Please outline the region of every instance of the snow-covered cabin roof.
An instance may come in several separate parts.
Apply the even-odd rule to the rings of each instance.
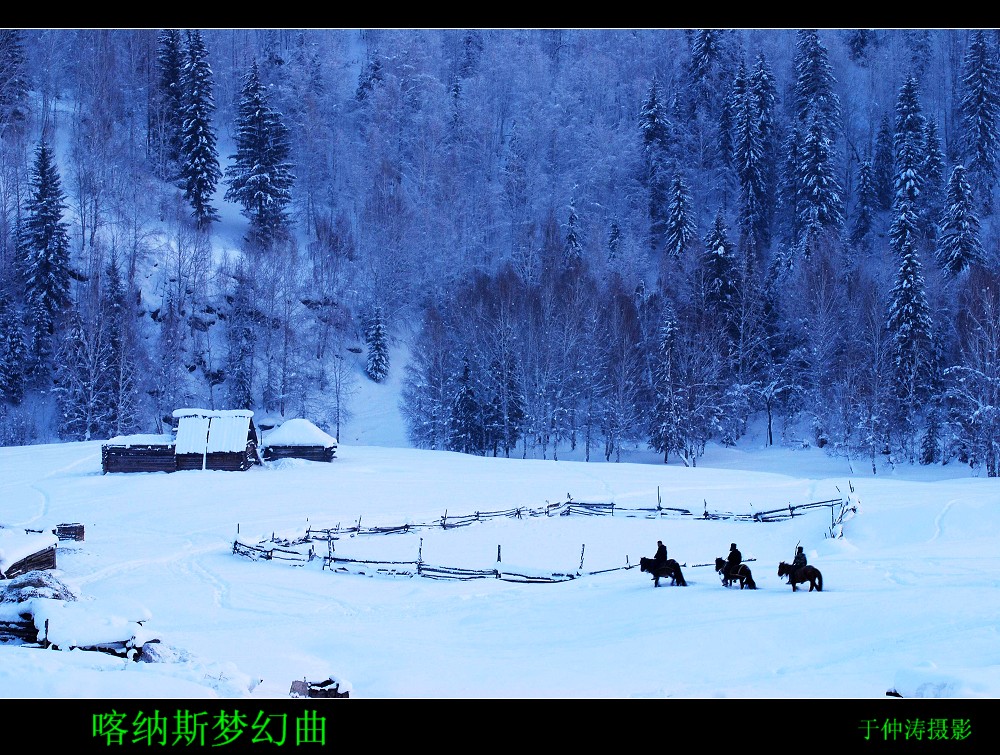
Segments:
[[[263,442],[267,446],[320,446],[324,448],[329,448],[337,445],[337,439],[328,434],[308,420],[301,418],[294,418],[286,421],[278,427],[267,432]]]
[[[171,434],[134,434],[132,435],[124,435],[112,437],[105,442],[105,445],[130,447],[131,446],[160,445],[167,445],[171,446],[175,443]]]
[[[172,414],[175,418],[181,418],[191,416],[214,417],[253,417],[255,413],[251,410],[220,410],[197,408],[181,408],[173,411]]]
[[[253,412],[249,410],[226,410],[178,409],[173,412],[173,416],[179,419],[175,444],[175,454],[195,454],[225,452],[243,453],[246,449],[250,425]]]

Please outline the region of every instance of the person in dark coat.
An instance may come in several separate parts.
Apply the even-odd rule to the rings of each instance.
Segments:
[[[666,565],[667,557],[667,549],[661,540],[657,540],[657,549],[653,558],[654,568],[661,568]]]
[[[807,559],[804,554],[802,546],[797,546],[795,555],[792,564],[793,569],[798,569],[807,565]]]
[[[731,543],[730,550],[727,560],[726,570],[729,575],[735,577],[737,574],[742,561],[742,555],[735,543]]]

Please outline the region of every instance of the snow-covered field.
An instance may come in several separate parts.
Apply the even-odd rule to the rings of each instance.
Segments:
[[[889,689],[906,697],[993,698],[1000,696],[1000,554],[1000,482],[972,476],[967,467],[904,467],[867,477],[815,449],[712,450],[696,468],[660,464],[649,454],[623,464],[486,458],[400,448],[342,445],[332,464],[286,459],[244,472],[196,471],[101,475],[100,441],[0,449],[0,523],[10,530],[50,530],[62,522],[85,525],[84,541],[59,541],[57,576],[80,596],[73,614],[50,611],[50,637],[86,635],[89,621],[143,621],[143,632],[160,640],[157,663],[134,663],[103,653],[0,646],[0,698],[288,698],[292,680],[337,678],[354,698],[883,698]],[[255,561],[233,554],[233,543],[302,535],[307,528],[385,527],[565,501],[569,494],[575,501],[612,502],[622,509],[662,506],[691,509],[691,517],[583,516],[500,518],[453,529],[431,528],[396,534],[341,536],[332,547],[339,558],[422,562],[442,566],[575,576],[553,584],[528,584],[495,579],[459,581],[323,570],[323,561]],[[790,520],[769,523],[702,518],[703,512],[745,514],[846,496],[857,509],[832,539],[829,508],[807,510]],[[823,592],[793,591],[775,572],[800,541],[825,580]],[[689,586],[653,585],[638,568],[620,568],[652,555],[659,538],[683,567]],[[724,588],[709,562],[727,553],[730,541],[738,543],[760,590]],[[327,555],[327,542],[316,542],[317,556]]]

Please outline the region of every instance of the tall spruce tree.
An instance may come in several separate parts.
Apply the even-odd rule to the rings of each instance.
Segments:
[[[797,130],[797,141],[788,152],[789,168],[792,173],[790,189],[795,193],[791,233],[792,245],[800,246],[807,257],[820,237],[831,232],[838,233],[842,224],[842,190],[837,177],[837,164],[834,144],[840,132],[841,111],[839,98],[834,90],[836,81],[829,62],[827,50],[820,40],[817,30],[807,29],[797,31],[794,61],[796,76],[792,92],[792,104]]]
[[[386,329],[382,307],[375,307],[369,320],[365,333],[367,349],[366,373],[371,380],[378,383],[382,382],[388,375],[389,367],[388,335]]]
[[[765,139],[761,129],[762,115],[756,94],[746,90],[738,107],[733,143],[733,164],[740,187],[739,216],[739,229],[744,253],[752,257],[762,256],[770,241],[767,209],[770,205],[767,178]]]
[[[179,177],[182,142],[184,105],[183,74],[184,53],[182,36],[178,29],[165,29],[160,33],[157,57],[157,81],[149,113],[149,139],[151,155],[157,174],[164,179],[173,180]]]
[[[26,385],[26,363],[27,351],[18,314],[11,299],[4,294],[0,294],[0,401],[15,406],[19,405],[24,398]]]
[[[472,381],[469,361],[466,357],[463,366],[463,371],[457,382],[457,393],[452,408],[448,449],[469,454],[481,454],[484,449],[484,440],[482,412]]]
[[[876,222],[876,218],[879,207],[879,199],[875,184],[873,166],[871,160],[866,160],[860,167],[858,177],[858,185],[856,190],[857,200],[849,240],[851,245],[858,252],[868,254],[872,253]]]
[[[958,165],[953,170],[948,183],[945,209],[938,236],[936,254],[938,263],[948,276],[957,276],[974,264],[983,263],[985,255],[980,236],[980,222],[975,210],[976,204],[972,187],[968,180],[964,166]]]
[[[886,211],[891,208],[894,195],[894,182],[895,170],[893,144],[893,132],[889,118],[887,114],[882,118],[876,138],[872,164],[874,186],[879,200],[879,209]]]
[[[833,140],[839,131],[841,114],[840,100],[835,91],[836,80],[829,62],[827,49],[821,41],[817,29],[804,29],[797,32],[794,60],[795,80],[792,97],[792,104],[796,119],[802,124],[809,124],[815,114],[824,128],[824,136]]]
[[[899,404],[897,429],[904,449],[912,460],[916,457],[912,444],[917,428],[916,424],[920,411],[930,395],[930,384],[934,366],[932,321],[919,254],[919,221],[911,203],[904,197],[898,201],[898,215],[890,230],[891,244],[899,263],[894,285],[890,293],[887,327],[893,340],[896,396]]]
[[[62,315],[70,304],[70,262],[68,224],[61,219],[66,208],[60,177],[52,155],[46,143],[42,142],[36,149],[36,155],[30,176],[29,197],[24,207],[19,246],[24,273],[25,297],[31,333],[29,368],[39,379],[49,371],[48,360],[52,352],[53,339],[58,329]]]
[[[929,120],[925,124],[924,141],[924,163],[923,167],[924,185],[922,204],[922,211],[927,220],[927,228],[928,236],[932,238],[936,235],[938,223],[941,219],[945,189],[945,156],[942,149],[936,122]]]
[[[705,292],[705,305],[708,315],[715,320],[715,331],[729,335],[737,294],[735,253],[728,238],[728,231],[721,206],[717,212],[713,225],[705,236],[702,263]]]
[[[254,322],[258,319],[254,301],[254,286],[247,266],[241,264],[233,274],[233,284],[232,299],[227,319],[227,333],[228,349],[226,365],[226,376],[227,398],[229,409],[251,409],[254,405],[254,390],[256,368],[257,336]]]
[[[677,383],[678,379],[675,352],[678,326],[675,311],[668,301],[664,307],[661,324],[657,336],[653,361],[652,377],[653,407],[650,415],[649,444],[652,449],[663,454],[664,464],[668,461],[671,451],[682,451],[681,409]]]
[[[663,249],[666,223],[669,179],[671,166],[670,143],[670,126],[658,81],[654,76],[640,114],[640,126],[644,155],[644,183],[648,192],[648,214],[650,226],[650,247],[655,254]]]
[[[215,108],[213,89],[213,73],[208,60],[208,53],[199,30],[187,31],[185,60],[182,72],[183,106],[180,165],[180,178],[185,200],[190,204],[196,226],[200,229],[207,229],[208,225],[220,219],[218,212],[211,202],[216,187],[222,175],[216,145],[217,138],[212,119]]]
[[[27,74],[26,59],[23,44],[23,32],[19,29],[0,29],[0,136],[12,125],[25,122],[28,112],[28,102],[29,86]]]
[[[1000,147],[1000,66],[997,61],[995,46],[988,40],[986,30],[980,29],[972,32],[968,49],[965,56],[961,85],[960,111],[962,120],[962,155],[973,187],[979,199],[984,215],[992,214],[992,196],[997,177],[997,154]]]
[[[895,128],[893,136],[895,173],[894,184],[894,201],[898,202],[904,195],[916,211],[924,186],[924,168],[926,164],[925,121],[919,99],[917,79],[910,77],[902,86],[897,99]]]
[[[285,229],[287,222],[286,209],[291,199],[290,190],[294,180],[289,161],[290,147],[288,130],[278,113],[270,107],[255,61],[244,81],[238,109],[235,141],[236,151],[226,172],[228,187],[224,199],[242,204],[242,212],[250,221],[250,242],[257,246],[268,249],[276,237]]]
[[[757,118],[762,152],[759,167],[764,200],[761,209],[761,224],[759,232],[765,247],[770,243],[775,205],[779,156],[778,131],[775,113],[777,94],[775,78],[763,53],[758,56],[748,80],[748,95],[751,99],[752,109]]]
[[[565,269],[579,269],[583,262],[582,244],[579,226],[579,222],[575,207],[575,199],[572,199],[569,206],[569,213],[567,222],[563,261],[563,265]]]
[[[667,210],[665,252],[666,256],[673,259],[683,259],[687,254],[695,238],[696,228],[693,216],[692,200],[682,177],[678,174],[674,176],[671,185]]]
[[[100,314],[101,326],[106,333],[106,340],[108,348],[107,369],[103,378],[105,396],[108,407],[107,430],[110,435],[125,435],[138,430],[138,382],[137,351],[133,322],[134,318],[129,317],[129,294],[123,278],[117,254],[113,252],[105,271]]]
[[[828,132],[821,122],[820,116],[817,112],[812,118],[802,144],[799,169],[799,196],[796,205],[798,218],[797,225],[800,230],[799,239],[804,256],[810,256],[815,242],[824,234],[839,234],[843,224],[843,211],[842,190],[838,179]]]
[[[748,87],[748,77],[745,62],[741,61],[723,104],[719,122],[720,151],[726,165],[730,167],[734,166],[735,136],[737,126],[738,114],[743,107]]]

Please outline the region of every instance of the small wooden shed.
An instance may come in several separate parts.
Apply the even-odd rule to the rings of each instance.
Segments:
[[[8,579],[35,570],[53,569],[57,567],[56,561],[57,537],[51,533],[30,533],[0,527],[0,579]]]
[[[301,418],[293,418],[286,421],[263,436],[263,460],[268,461],[286,458],[298,458],[316,461],[331,462],[335,457],[338,441],[308,420]]]
[[[260,462],[257,433],[252,418],[254,413],[250,410],[211,410],[191,408],[174,410],[173,415],[178,421],[174,449],[177,470],[205,469],[210,470],[244,471]]]
[[[176,464],[173,438],[170,434],[156,435],[115,436],[102,445],[102,469],[103,473],[114,472],[155,472],[160,471],[169,472],[176,471]]]

